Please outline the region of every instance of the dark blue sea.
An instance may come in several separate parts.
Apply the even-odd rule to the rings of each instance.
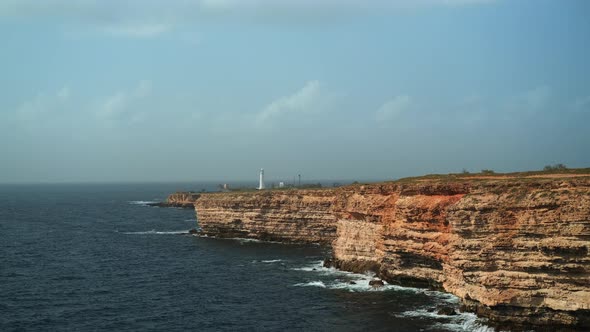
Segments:
[[[163,200],[168,194],[177,190],[215,190],[215,184],[156,184],[80,185],[0,185],[0,331],[242,331],[481,331],[492,331],[472,314],[462,313],[455,316],[438,315],[435,310],[442,305],[458,308],[458,298],[444,293],[389,285],[375,290],[367,285],[372,276],[346,273],[321,267],[321,260],[329,254],[326,248],[232,239],[206,238],[181,234],[196,226],[193,210],[187,209],[147,207],[143,202]]]

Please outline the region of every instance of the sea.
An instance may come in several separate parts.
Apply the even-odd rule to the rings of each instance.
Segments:
[[[0,185],[0,331],[398,331],[495,331],[471,312],[449,316],[437,314],[439,307],[459,308],[459,298],[442,292],[388,285],[375,289],[368,285],[373,276],[369,274],[355,274],[322,267],[322,260],[330,255],[329,249],[320,246],[273,243],[244,239],[220,239],[188,235],[187,230],[197,227],[193,209],[151,207],[146,203],[164,200],[168,194],[178,190],[218,190],[215,183],[162,183],[158,184],[74,184]]]

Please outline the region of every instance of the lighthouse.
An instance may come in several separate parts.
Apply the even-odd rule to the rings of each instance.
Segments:
[[[265,189],[264,178],[264,170],[262,169],[260,169],[259,181],[259,185],[257,189],[259,190],[263,190]]]

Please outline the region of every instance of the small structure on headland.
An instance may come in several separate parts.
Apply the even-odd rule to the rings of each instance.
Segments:
[[[257,189],[259,190],[263,190],[265,189],[264,178],[264,169],[260,169],[259,181],[259,185]]]

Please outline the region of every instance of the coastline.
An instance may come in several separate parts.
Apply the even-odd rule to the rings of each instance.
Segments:
[[[351,272],[373,271],[382,279],[392,284],[426,287],[443,290],[461,298],[464,310],[476,313],[501,327],[547,329],[584,329],[590,327],[590,260],[588,256],[590,233],[590,173],[573,174],[531,174],[483,176],[431,176],[381,183],[357,185],[327,189],[213,193],[171,196],[169,203],[195,207],[202,235],[231,238],[235,237],[282,242],[317,243],[332,247],[332,266]]]

